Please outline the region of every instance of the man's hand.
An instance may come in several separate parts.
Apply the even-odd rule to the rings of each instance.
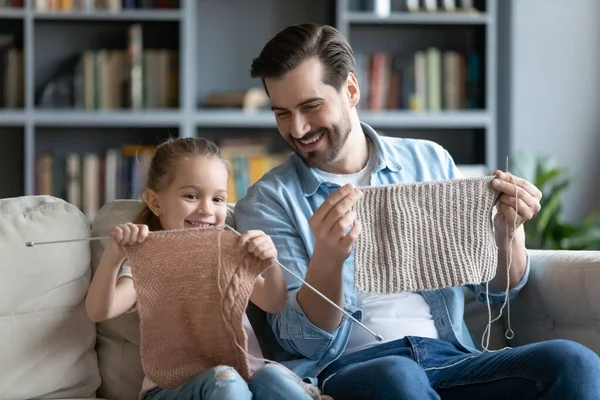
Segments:
[[[351,185],[347,184],[329,196],[313,215],[309,223],[315,238],[315,248],[307,270],[305,280],[329,299],[342,308],[344,300],[343,290],[343,264],[350,254],[352,246],[360,234],[360,225],[356,218],[355,213],[350,211],[353,205],[362,197],[362,193]],[[311,322],[322,329],[331,332],[339,326],[343,314],[324,300],[303,284],[298,292],[297,297],[298,302]]]
[[[360,232],[360,224],[356,219],[356,214],[351,209],[354,205],[362,196],[362,192],[350,184],[346,184],[337,191],[330,195],[324,202],[315,212],[310,220],[310,226],[315,238],[315,254],[324,255],[337,264],[343,263],[350,254],[352,246],[357,239]]]
[[[495,178],[492,182],[492,186],[501,192],[498,198],[497,208],[498,212],[495,218],[495,228],[511,237],[515,234],[517,230],[523,223],[532,219],[541,209],[540,202],[542,195],[541,191],[537,187],[526,180],[498,170],[494,172]]]
[[[498,198],[497,208],[498,212],[494,219],[496,242],[498,246],[498,267],[496,275],[490,283],[492,289],[505,290],[508,282],[510,287],[515,287],[522,279],[526,270],[527,262],[525,243],[525,234],[522,225],[533,218],[541,209],[540,202],[542,194],[538,188],[526,180],[501,171],[494,171],[495,178],[492,182],[492,186],[501,192]],[[507,268],[509,263],[511,264],[510,271],[510,276],[507,277]]]

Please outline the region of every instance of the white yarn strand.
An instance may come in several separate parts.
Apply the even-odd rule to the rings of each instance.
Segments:
[[[507,309],[508,327],[504,334],[506,339],[510,340],[514,338],[514,332],[511,327],[510,304],[510,297],[509,293],[510,287],[510,271],[512,264],[512,248],[517,224],[518,212],[518,193],[519,189],[513,176],[511,175],[512,180],[515,187],[516,194],[515,209],[515,217],[513,223],[513,236],[508,241],[508,221],[506,221],[506,231],[508,246],[508,255],[506,273],[506,279],[507,281],[504,302],[500,309],[498,316],[492,320],[491,317],[491,308],[489,296],[489,280],[486,284],[486,303],[488,311],[488,322],[482,336],[481,342],[482,352],[465,358],[457,362],[445,366],[424,368],[425,371],[434,370],[441,370],[453,367],[473,358],[478,357],[486,353],[491,353],[511,349],[511,347],[507,346],[497,350],[489,350],[491,334],[491,327],[493,323],[499,320],[502,316],[505,305]],[[508,175],[508,158],[506,172]]]

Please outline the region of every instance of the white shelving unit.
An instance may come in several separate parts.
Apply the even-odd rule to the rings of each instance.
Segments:
[[[497,0],[482,1],[485,11],[477,13],[413,13],[394,11],[387,18],[379,18],[373,12],[353,10],[350,0],[287,0],[283,6],[278,0],[266,0],[250,4],[245,0],[180,0],[180,8],[173,10],[137,10],[78,12],[42,12],[35,9],[33,0],[27,0],[24,9],[0,8],[0,35],[12,32],[5,27],[12,26],[14,35],[23,37],[25,107],[21,110],[0,110],[0,147],[3,137],[11,136],[10,145],[14,146],[14,135],[22,135],[22,146],[14,151],[14,160],[9,165],[23,170],[17,175],[8,171],[0,172],[0,180],[10,180],[14,176],[20,177],[22,189],[0,194],[4,197],[35,194],[35,157],[41,149],[73,145],[78,149],[85,148],[88,143],[92,150],[103,141],[114,146],[137,137],[140,143],[174,135],[189,137],[198,135],[215,137],[269,135],[278,136],[271,111],[248,112],[198,108],[203,96],[212,89],[242,90],[261,85],[249,76],[250,63],[271,36],[286,25],[307,21],[333,24],[346,36],[356,50],[376,49],[378,43],[368,42],[368,38],[378,38],[387,45],[395,43],[423,46],[446,35],[469,36],[485,33],[482,58],[485,69],[485,109],[427,112],[413,112],[406,110],[387,110],[379,112],[360,111],[361,119],[376,128],[393,135],[416,134],[462,146],[465,140],[484,143],[484,156],[473,156],[491,169],[497,166],[496,154],[497,138],[496,126]],[[65,58],[83,50],[85,46],[96,50],[112,40],[117,48],[125,39],[127,26],[137,22],[151,30],[167,28],[173,38],[172,46],[179,51],[179,81],[178,108],[170,109],[88,111],[39,108],[36,99],[43,83],[39,74],[50,70],[58,71],[63,53]],[[39,45],[48,36],[53,38],[49,49]],[[256,16],[251,22],[246,17],[250,11]],[[421,29],[428,33],[421,38]],[[72,145],[74,136],[79,139]]]

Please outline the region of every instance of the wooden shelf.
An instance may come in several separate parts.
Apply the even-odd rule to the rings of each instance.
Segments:
[[[348,12],[346,15],[349,23],[354,24],[394,24],[398,25],[407,24],[434,24],[438,25],[442,24],[455,25],[479,25],[488,23],[488,16],[484,13],[470,13],[466,12],[446,13],[435,13],[421,12],[417,13],[399,12],[392,13],[387,17],[380,17],[370,12]]]
[[[24,18],[25,14],[25,12],[23,8],[1,7],[0,10],[0,19],[20,19]]]
[[[7,126],[23,126],[26,120],[24,110],[0,109],[0,127]]]
[[[484,128],[488,126],[490,119],[488,113],[484,110],[479,111],[474,110],[456,111],[425,112],[403,111],[383,111],[379,112],[359,111],[359,118],[364,122],[376,128],[394,128],[398,129],[407,128],[440,128],[444,129],[459,128]]]
[[[82,20],[101,21],[179,21],[182,15],[180,10],[123,10],[115,12],[94,10],[90,12],[75,11],[71,12],[63,12],[59,11],[53,12],[34,12],[34,19],[38,20],[61,21],[78,21]]]
[[[359,111],[359,119],[375,128],[394,128],[398,129],[407,128],[484,128],[488,126],[489,116],[485,110],[443,111],[435,113],[431,112],[416,112],[401,110],[397,111],[383,111],[379,112]],[[275,117],[271,111],[248,112],[233,110],[203,110],[197,112],[195,116],[196,127],[229,127],[252,128],[265,128],[276,127]]]
[[[174,127],[179,126],[181,119],[181,113],[177,110],[170,111],[160,110],[144,110],[134,111],[130,110],[84,111],[46,110],[36,110],[33,114],[33,119],[36,126],[55,127],[153,127],[157,126],[164,127]]]
[[[264,111],[248,112],[232,109],[224,110],[201,110],[197,111],[194,120],[197,128],[205,127],[246,128],[274,128],[276,125],[275,117],[271,111]]]

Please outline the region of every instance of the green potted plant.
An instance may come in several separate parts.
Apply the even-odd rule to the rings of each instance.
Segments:
[[[536,185],[542,191],[541,210],[533,219],[524,224],[527,249],[579,250],[600,250],[600,215],[596,214],[590,215],[579,224],[570,224],[565,222],[562,216],[563,198],[572,180],[566,168],[557,166],[552,158],[522,153],[517,153],[513,159],[513,167],[509,169],[516,175],[524,178]]]

